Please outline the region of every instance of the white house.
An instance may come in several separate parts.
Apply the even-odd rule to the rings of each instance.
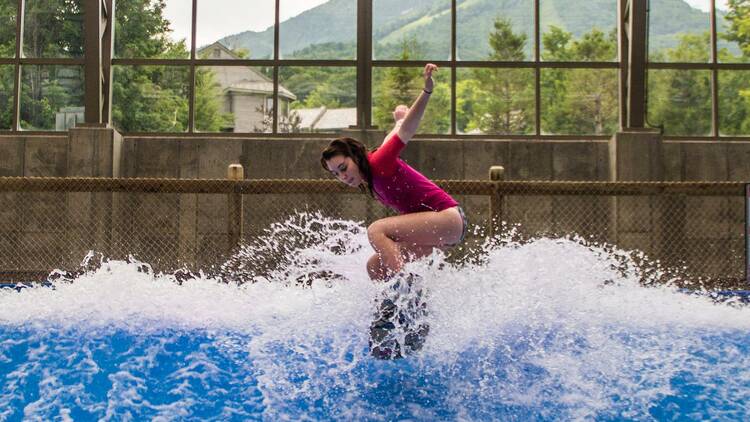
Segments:
[[[267,77],[252,67],[242,66],[205,66],[213,71],[216,80],[222,88],[222,111],[234,115],[234,125],[224,129],[230,132],[256,132],[264,130],[263,125],[264,112],[267,116],[272,113],[273,101],[273,80]],[[199,56],[203,59],[241,59],[235,53],[220,43],[216,42],[199,50]],[[284,119],[289,113],[289,103],[296,100],[296,96],[279,84],[279,116]]]

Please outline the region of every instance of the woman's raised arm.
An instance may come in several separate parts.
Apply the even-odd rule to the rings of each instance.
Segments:
[[[434,87],[434,82],[432,78],[432,73],[438,70],[436,65],[429,63],[424,67],[424,88],[412,105],[403,120],[398,130],[399,138],[406,144],[416,133],[424,113],[428,101]]]

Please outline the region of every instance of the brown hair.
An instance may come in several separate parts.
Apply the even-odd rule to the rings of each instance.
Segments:
[[[328,173],[329,170],[325,162],[338,155],[346,157],[351,157],[357,165],[364,176],[367,187],[360,186],[361,190],[373,196],[372,183],[372,174],[367,155],[367,149],[363,144],[352,138],[345,137],[334,139],[322,152],[320,162],[322,166]]]

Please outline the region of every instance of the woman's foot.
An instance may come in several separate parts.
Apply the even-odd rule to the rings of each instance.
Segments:
[[[385,291],[385,297],[379,301],[374,319],[370,327],[370,349],[373,356],[380,359],[397,359],[421,349],[429,331],[429,326],[426,321],[427,313],[426,303],[423,299],[420,277],[414,274],[409,274],[397,278]]]

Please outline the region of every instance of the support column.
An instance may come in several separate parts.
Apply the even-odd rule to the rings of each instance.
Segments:
[[[646,196],[612,197],[611,214],[609,229],[609,239],[623,249],[636,249],[646,252],[649,256],[658,257],[662,251],[664,204],[660,203],[660,199]],[[610,168],[610,181],[661,181],[663,177],[662,135],[657,131],[646,129],[631,129],[624,132],[618,132],[609,141]]]
[[[77,263],[88,249],[103,253],[106,257],[112,257],[116,252],[117,236],[112,224],[116,224],[118,193],[105,193],[74,192],[66,194],[69,250],[71,254],[69,258],[71,263]],[[79,127],[68,130],[68,150],[67,177],[119,177],[122,142],[122,137],[115,129],[106,127]]]

